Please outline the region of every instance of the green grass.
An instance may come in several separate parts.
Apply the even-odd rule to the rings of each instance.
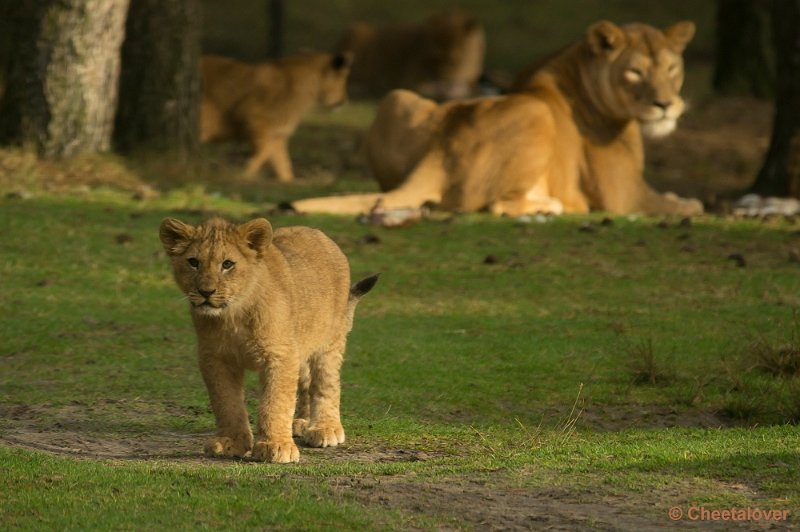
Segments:
[[[495,494],[524,493],[531,497],[558,488],[567,500],[613,495],[625,499],[624,511],[659,523],[670,505],[751,506],[800,509],[800,469],[798,421],[797,377],[775,377],[757,367],[765,346],[793,342],[800,278],[787,253],[797,242],[796,228],[788,221],[738,221],[707,217],[689,226],[647,218],[561,217],[542,224],[473,215],[427,221],[399,231],[360,225],[348,218],[271,216],[274,225],[309,224],[328,231],[350,257],[354,278],[381,271],[381,281],[359,308],[343,374],[343,416],[349,439],[343,450],[303,450],[303,463],[291,466],[203,460],[198,449],[214,424],[194,358],[194,340],[185,306],[174,284],[157,236],[158,222],[166,214],[195,222],[214,212],[239,220],[266,213],[264,204],[178,187],[158,199],[138,200],[111,190],[0,200],[0,274],[4,280],[0,362],[0,439],[29,450],[0,448],[5,471],[0,523],[14,527],[137,528],[147,523],[182,528],[214,528],[237,514],[243,528],[322,529],[334,521],[349,529],[463,526],[457,506],[433,510],[390,497],[385,504],[371,498],[372,489],[337,489],[341,479],[390,479],[391,485],[438,486],[478,479]],[[44,454],[29,449],[85,448],[96,460]],[[669,379],[640,379],[643,368],[670,375]],[[735,251],[747,258],[745,269],[726,258]],[[274,191],[275,201],[299,191]],[[365,235],[378,236],[378,243],[365,243]],[[152,446],[167,437],[177,443]],[[384,504],[400,510],[383,514]],[[251,378],[250,406],[256,399]],[[594,231],[579,230],[588,221]]]

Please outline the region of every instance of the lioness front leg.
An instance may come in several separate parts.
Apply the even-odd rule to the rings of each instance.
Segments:
[[[208,439],[204,447],[205,455],[214,457],[223,456],[242,457],[252,449],[253,439],[245,406],[244,389],[244,370],[224,362],[219,354],[208,353],[200,355],[200,369],[207,388],[211,405],[216,421],[216,436]]]
[[[338,345],[329,351],[313,355],[310,361],[311,379],[310,387],[311,413],[310,422],[303,435],[304,442],[313,447],[319,447],[336,446],[345,441],[345,434],[340,419],[340,373],[345,345],[344,339]]]
[[[265,355],[265,363],[260,372],[262,394],[259,405],[257,435],[252,454],[254,459],[279,463],[299,462],[299,451],[292,437],[292,427],[298,383],[299,367],[298,361],[292,352],[272,353]]]

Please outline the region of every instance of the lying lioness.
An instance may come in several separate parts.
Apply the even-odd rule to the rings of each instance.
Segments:
[[[642,133],[659,136],[671,133],[685,106],[679,93],[683,80],[682,50],[694,35],[694,23],[684,21],[662,31],[640,23],[621,27],[604,21],[591,25],[582,39],[542,62],[518,83],[522,90],[516,94],[438,104],[405,90],[392,91],[381,103],[368,134],[366,149],[370,168],[385,192],[301,200],[292,204],[296,210],[308,212],[353,213],[367,212],[379,202],[382,209],[415,208],[432,201],[449,211],[489,210],[495,214],[521,215],[528,213],[581,213],[594,209],[619,214],[631,213],[696,215],[704,212],[700,201],[655,192],[643,179],[644,159]]]
[[[217,56],[204,56],[202,60],[201,141],[205,142],[235,138],[250,143],[253,153],[246,165],[246,175],[254,176],[266,162],[270,163],[280,181],[291,181],[294,177],[288,150],[288,140],[306,113],[314,106],[335,107],[347,100],[346,82],[352,58],[349,54],[306,53],[278,60],[252,65]]]

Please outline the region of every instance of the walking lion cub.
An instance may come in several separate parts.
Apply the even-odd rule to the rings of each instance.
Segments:
[[[205,142],[238,139],[249,143],[253,152],[246,165],[245,175],[254,178],[265,164],[269,164],[280,181],[287,182],[294,180],[294,175],[288,149],[289,140],[303,118],[313,107],[334,108],[347,101],[346,84],[353,55],[308,52],[254,65],[218,56],[204,56],[201,61],[202,95],[200,110],[200,141]]]
[[[299,452],[292,435],[315,447],[335,446],[346,441],[340,418],[340,369],[357,301],[375,285],[378,276],[369,277],[350,287],[349,262],[337,245],[320,231],[306,227],[291,227],[274,230],[266,219],[261,218],[239,225],[216,218],[196,227],[168,217],[160,225],[160,239],[172,263],[175,281],[188,300],[198,339],[199,364],[216,420],[216,435],[205,444],[205,455],[242,457],[250,452],[255,459],[282,463],[299,461]],[[258,371],[262,390],[258,410],[255,442],[245,405],[244,370]]]

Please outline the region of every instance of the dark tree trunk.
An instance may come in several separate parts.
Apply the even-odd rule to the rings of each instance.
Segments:
[[[716,93],[727,95],[744,95],[767,99],[774,94],[774,76],[771,61],[771,45],[769,34],[770,5],[768,0],[718,0],[717,6],[715,64],[713,79],[713,87]]]
[[[284,29],[285,15],[285,4],[284,0],[269,0],[268,7],[268,20],[269,24],[268,43],[268,56],[272,58],[280,58],[283,54]]]
[[[122,48],[122,65],[119,104],[116,118],[114,139],[117,147],[123,151],[140,150],[164,150],[183,155],[192,153],[198,145],[200,78],[199,72],[201,16],[199,0],[132,0],[126,27],[126,38]]]
[[[117,94],[120,50],[123,37],[128,0],[28,0],[9,8],[14,29],[14,52],[11,57],[5,96],[0,104],[0,139],[5,142],[33,145],[42,157],[56,159],[82,153],[109,150]]]
[[[777,78],[775,115],[770,146],[763,166],[751,190],[763,195],[800,197],[800,0],[774,0],[772,22],[776,54],[776,66]]]

